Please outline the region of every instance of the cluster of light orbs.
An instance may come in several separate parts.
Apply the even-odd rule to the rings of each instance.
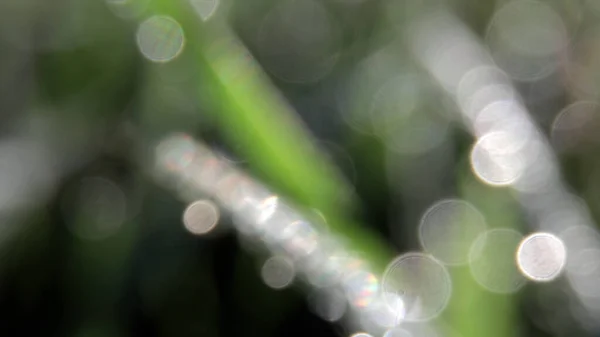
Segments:
[[[271,256],[262,266],[260,274],[266,284],[275,289],[283,289],[298,281],[309,285],[324,297],[315,299],[314,291],[309,299],[314,312],[328,321],[338,321],[350,314],[359,323],[357,327],[369,332],[405,333],[396,329],[405,322],[428,322],[434,320],[448,305],[452,292],[452,282],[447,268],[468,263],[473,278],[488,291],[511,294],[521,288],[527,278],[534,281],[550,281],[561,273],[566,257],[566,250],[560,239],[550,234],[538,233],[523,240],[522,235],[511,229],[488,229],[483,215],[471,204],[464,200],[454,199],[443,200],[433,205],[424,213],[419,226],[419,239],[425,252],[408,252],[390,262],[381,278],[371,270],[366,260],[350,253],[342,241],[309,221],[284,200],[241,172],[207,148],[184,135],[176,135],[163,141],[156,149],[157,177],[172,187],[185,199],[193,202],[184,211],[183,221],[189,231],[195,234],[205,234],[214,229],[219,214],[216,204],[203,199],[197,202],[199,192],[213,197],[219,207],[231,213],[235,227],[243,237],[262,243]]]
[[[368,330],[393,328],[404,321],[407,313],[403,296],[395,292],[382,292],[382,281],[371,269],[367,261],[349,250],[339,238],[321,229],[323,224],[317,225],[301,214],[290,204],[241,172],[209,149],[185,135],[175,135],[160,142],[155,151],[156,177],[177,192],[184,199],[191,202],[184,212],[183,221],[187,230],[196,235],[206,234],[214,230],[219,217],[217,207],[231,214],[235,228],[244,239],[261,243],[271,256],[263,264],[260,274],[266,284],[275,289],[282,289],[290,286],[297,281],[309,285],[330,300],[312,299],[313,311],[325,319],[331,321],[337,321],[348,315],[356,317],[363,329]],[[431,307],[426,315],[437,314],[439,304],[426,302]],[[435,260],[427,258],[431,266],[437,266]],[[201,197],[202,195],[211,197],[215,204]],[[423,290],[414,296],[427,296]],[[445,275],[441,266],[437,275]],[[419,282],[415,281],[408,286],[415,287]],[[403,268],[393,265],[394,270]],[[404,291],[409,291],[404,284]]]
[[[549,282],[564,273],[570,287],[568,293],[576,298],[572,303],[579,303],[580,312],[572,313],[575,317],[600,314],[600,294],[592,284],[597,284],[600,262],[598,232],[585,205],[572,201],[577,198],[571,193],[562,180],[553,149],[532,120],[526,107],[510,80],[534,82],[555,72],[559,53],[563,52],[570,37],[561,20],[548,5],[535,1],[507,2],[495,16],[488,31],[487,42],[492,55],[488,54],[474,34],[448,12],[425,13],[406,30],[410,48],[426,69],[457,103],[462,119],[475,138],[470,157],[471,167],[475,176],[483,183],[494,187],[512,187],[530,220],[530,224],[536,232],[524,238],[516,231],[509,229],[492,229],[477,239],[470,250],[469,266],[474,279],[488,290],[507,294],[518,290],[526,279],[538,282]],[[552,143],[560,152],[587,151],[597,146],[597,104],[593,101],[579,101],[566,107],[557,117],[551,128]],[[518,29],[521,25],[538,27],[529,31]],[[449,47],[448,40],[460,44],[461,48]],[[449,67],[457,58],[461,58],[460,65]]]
[[[490,291],[504,293],[516,292],[527,279],[543,282],[550,281],[560,275],[567,260],[567,245],[557,235],[537,232],[523,239],[517,231],[506,229],[487,229],[483,218],[473,206],[460,200],[445,200],[431,207],[419,226],[421,243],[426,253],[409,253],[401,256],[389,265],[381,281],[363,265],[355,269],[343,247],[323,238],[313,225],[264,188],[228,166],[208,151],[200,150],[202,159],[197,158],[199,146],[181,137],[163,159],[164,168],[185,177],[179,192],[194,200],[196,189],[214,196],[219,205],[234,215],[234,224],[242,234],[261,239],[274,255],[265,262],[260,274],[268,285],[277,289],[289,286],[298,275],[315,286],[339,286],[339,290],[328,292],[337,296],[333,307],[318,306],[315,310],[332,322],[345,315],[339,300],[340,294],[367,319],[389,329],[385,335],[396,336],[411,333],[394,327],[402,321],[427,321],[436,317],[447,305],[451,292],[451,283],[446,267],[468,263],[474,280]],[[418,23],[413,47],[435,79],[455,97],[468,127],[477,138],[469,154],[473,173],[483,182],[493,186],[511,186],[523,193],[534,193],[554,184],[550,181],[556,178],[546,144],[527,115],[527,111],[510,83],[509,77],[521,81],[534,81],[553,72],[556,66],[554,55],[565,47],[568,37],[560,19],[548,6],[536,1],[506,4],[494,17],[485,37],[496,65],[491,63],[467,29],[455,25],[453,19],[443,15],[435,22]],[[424,95],[411,91],[402,91],[401,79],[393,79],[373,93],[368,122],[396,151],[407,153],[427,151],[445,138],[446,122],[430,125],[436,118],[425,117],[429,124],[421,126],[421,119],[405,125],[439,129],[435,137],[389,138],[398,133],[394,126],[403,125],[419,114],[412,113]],[[176,58],[184,48],[185,38],[181,26],[169,16],[153,16],[141,23],[136,39],[143,55],[153,62],[167,62]],[[262,50],[272,73],[288,82],[313,82],[325,75],[335,63],[335,33],[326,14],[315,7],[324,25],[314,27],[326,32],[327,41],[313,39],[311,43],[320,43],[325,49],[319,58],[298,60],[314,72],[287,73],[269,58],[280,53],[277,46],[263,46]],[[202,199],[189,205],[183,218],[186,229],[195,234],[205,234],[214,229],[219,217],[217,205]],[[579,104],[564,110],[554,124],[552,136],[568,146],[574,141],[561,135],[575,128],[584,128],[589,118]],[[192,4],[204,21],[213,14],[219,2],[191,0]],[[577,267],[573,263],[568,270],[572,286],[585,294],[587,278],[578,277]],[[579,256],[596,260],[597,244],[588,249],[578,251]],[[291,1],[279,11],[299,7],[297,2]],[[543,24],[545,29],[522,29],[518,27]],[[278,30],[263,28],[261,35]],[[442,53],[431,53],[434,44]],[[545,20],[529,20],[532,14]],[[398,116],[398,106],[406,111]],[[457,58],[461,63],[449,66]],[[267,19],[264,25],[275,24]],[[417,127],[416,134],[424,134]],[[522,31],[534,33],[520,35]],[[296,34],[293,29],[286,34]]]
[[[566,264],[566,249],[562,239],[549,233],[537,232],[525,238],[515,230],[507,228],[498,228],[488,229],[483,215],[469,202],[456,199],[447,199],[434,204],[423,214],[419,227],[419,236],[422,247],[428,253],[436,257],[438,261],[449,267],[467,264],[474,280],[486,290],[497,293],[514,293],[522,287],[527,279],[538,282],[548,282],[559,276]]]

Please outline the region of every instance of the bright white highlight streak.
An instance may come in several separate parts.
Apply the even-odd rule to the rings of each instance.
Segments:
[[[263,265],[261,271],[261,276],[266,285],[274,289],[283,289],[290,286],[295,276],[295,269],[292,261],[282,256],[275,256],[268,259]]]
[[[280,238],[280,242],[283,249],[291,255],[295,257],[303,257],[312,253],[317,247],[319,234],[308,222],[301,220],[297,220],[285,227],[282,231],[282,237]]]
[[[216,227],[220,216],[219,210],[215,204],[207,200],[200,200],[189,205],[184,212],[183,217],[183,222],[186,229],[191,233],[197,235],[203,235],[208,233]]]
[[[277,209],[278,205],[278,197],[273,196],[266,199],[259,204],[259,214],[256,220],[260,224],[264,223],[270,219],[275,213]]]
[[[439,261],[428,255],[420,253],[407,253],[397,258],[388,265],[385,271],[382,282],[382,288],[384,294],[388,293],[398,295],[403,301],[406,311],[405,320],[410,322],[421,321],[426,321],[432,319],[438,315],[444,310],[448,303],[452,290],[450,277],[446,269]],[[393,302],[387,305],[394,306]]]
[[[518,269],[514,258],[517,247],[521,241],[522,235],[515,230],[502,228],[488,231],[477,238],[470,251],[469,258],[471,273],[474,279],[483,287],[491,292],[507,294],[517,292],[525,283],[525,279],[520,273]]]
[[[137,33],[137,44],[142,54],[151,61],[156,62],[167,62],[173,60],[182,52],[185,42],[183,30],[179,23],[172,18],[167,16],[153,16],[140,24]]]
[[[546,282],[551,281],[558,277],[564,268],[566,261],[566,249],[564,243],[557,237],[549,233],[533,233],[522,241],[517,250],[517,263],[522,274],[531,280],[539,282]]]
[[[431,254],[441,262],[448,265],[460,265],[468,262],[468,253],[472,243],[478,236],[486,230],[486,226],[484,218],[476,208],[466,201],[454,199],[443,200],[433,205],[426,211],[421,220],[419,227],[419,239],[424,250]]]
[[[400,295],[385,292],[381,294],[379,299],[372,305],[367,308],[364,312],[364,316],[368,321],[369,323],[373,323],[382,328],[392,328],[400,325],[405,318],[406,314],[406,310],[404,303]]]

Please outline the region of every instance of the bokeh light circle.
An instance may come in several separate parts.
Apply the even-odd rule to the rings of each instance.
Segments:
[[[266,285],[276,290],[283,289],[291,285],[295,276],[295,269],[292,261],[282,256],[273,256],[264,263],[261,269],[261,276]]]
[[[515,259],[515,253],[522,238],[521,234],[515,230],[504,228],[497,228],[488,231],[482,234],[476,239],[471,248],[469,254],[469,264],[471,273],[475,281],[490,292],[507,294],[516,292],[526,283],[517,266]]]
[[[210,201],[206,200],[199,200],[189,205],[185,210],[183,216],[183,222],[186,229],[192,234],[199,235],[207,234],[214,229],[218,222],[220,214],[216,205]]]
[[[387,267],[384,274],[382,282],[382,290],[384,294],[389,293],[398,295],[403,301],[406,311],[405,320],[410,322],[431,320],[441,313],[447,305],[451,295],[452,289],[451,280],[448,272],[444,266],[434,258],[426,254],[410,252],[400,256],[391,262]]]
[[[514,147],[522,139],[516,139],[509,133],[499,131],[489,133],[479,138],[472,148],[470,155],[471,166],[474,173],[480,180],[487,184],[495,186],[504,186],[513,184],[525,171],[525,160],[522,156],[520,151]]]
[[[563,242],[555,235],[548,233],[533,233],[524,239],[519,246],[517,252],[517,263],[523,275],[531,280],[539,282],[545,282],[552,281],[561,274],[566,262],[566,248]]]
[[[486,225],[482,214],[472,205],[464,200],[452,199],[447,199],[436,203],[429,208],[422,217],[419,227],[419,238],[423,249],[429,253],[442,263],[449,265],[460,265],[467,262],[469,250],[473,241],[482,233],[486,230]]]
[[[140,24],[137,33],[137,44],[142,54],[151,61],[156,62],[167,62],[176,58],[182,51],[184,47],[185,41],[184,33],[182,28],[178,22],[172,18],[167,16],[157,15],[149,18]]]

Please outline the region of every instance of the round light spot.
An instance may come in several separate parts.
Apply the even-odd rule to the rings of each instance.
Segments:
[[[214,15],[219,5],[219,0],[189,0],[194,9],[203,21],[207,20]]]
[[[295,276],[295,270],[293,262],[284,257],[276,256],[268,259],[263,265],[261,271],[261,276],[266,285],[274,289],[282,289],[288,287],[292,282]]]
[[[476,282],[489,291],[497,293],[513,293],[519,290],[525,283],[525,279],[518,270],[514,256],[522,237],[517,231],[509,229],[493,229],[484,233],[478,237],[472,246],[469,255],[469,262],[471,273]]]
[[[407,253],[397,258],[388,265],[385,271],[382,283],[383,292],[399,295],[403,302],[406,309],[405,321],[424,321],[432,319],[438,315],[444,310],[448,303],[452,290],[450,277],[444,266],[438,261],[431,256],[420,253]]]
[[[213,230],[217,224],[220,216],[217,206],[213,203],[207,200],[200,200],[189,205],[184,212],[183,217],[183,222],[187,230],[191,233],[197,235],[201,235],[206,234]]]
[[[471,151],[470,156],[471,167],[475,175],[486,184],[497,186],[503,186],[510,185],[516,181],[525,170],[525,163],[518,148],[514,148],[522,139],[517,139],[510,134],[505,132],[493,132],[483,136],[476,142]]]
[[[151,61],[156,62],[167,62],[172,60],[178,56],[182,51],[184,46],[185,40],[183,30],[179,23],[170,17],[166,16],[153,16],[140,24],[137,33],[137,44],[142,54]]]
[[[419,227],[419,236],[423,249],[445,264],[452,265],[460,265],[467,262],[469,250],[474,240],[486,230],[485,220],[479,211],[469,203],[462,200],[451,199],[441,201],[433,205],[426,211],[421,220]]]
[[[540,282],[551,281],[558,277],[565,266],[566,258],[566,249],[564,243],[557,236],[547,233],[534,233],[524,239],[519,246],[517,252],[517,263],[523,275],[532,280]]]

